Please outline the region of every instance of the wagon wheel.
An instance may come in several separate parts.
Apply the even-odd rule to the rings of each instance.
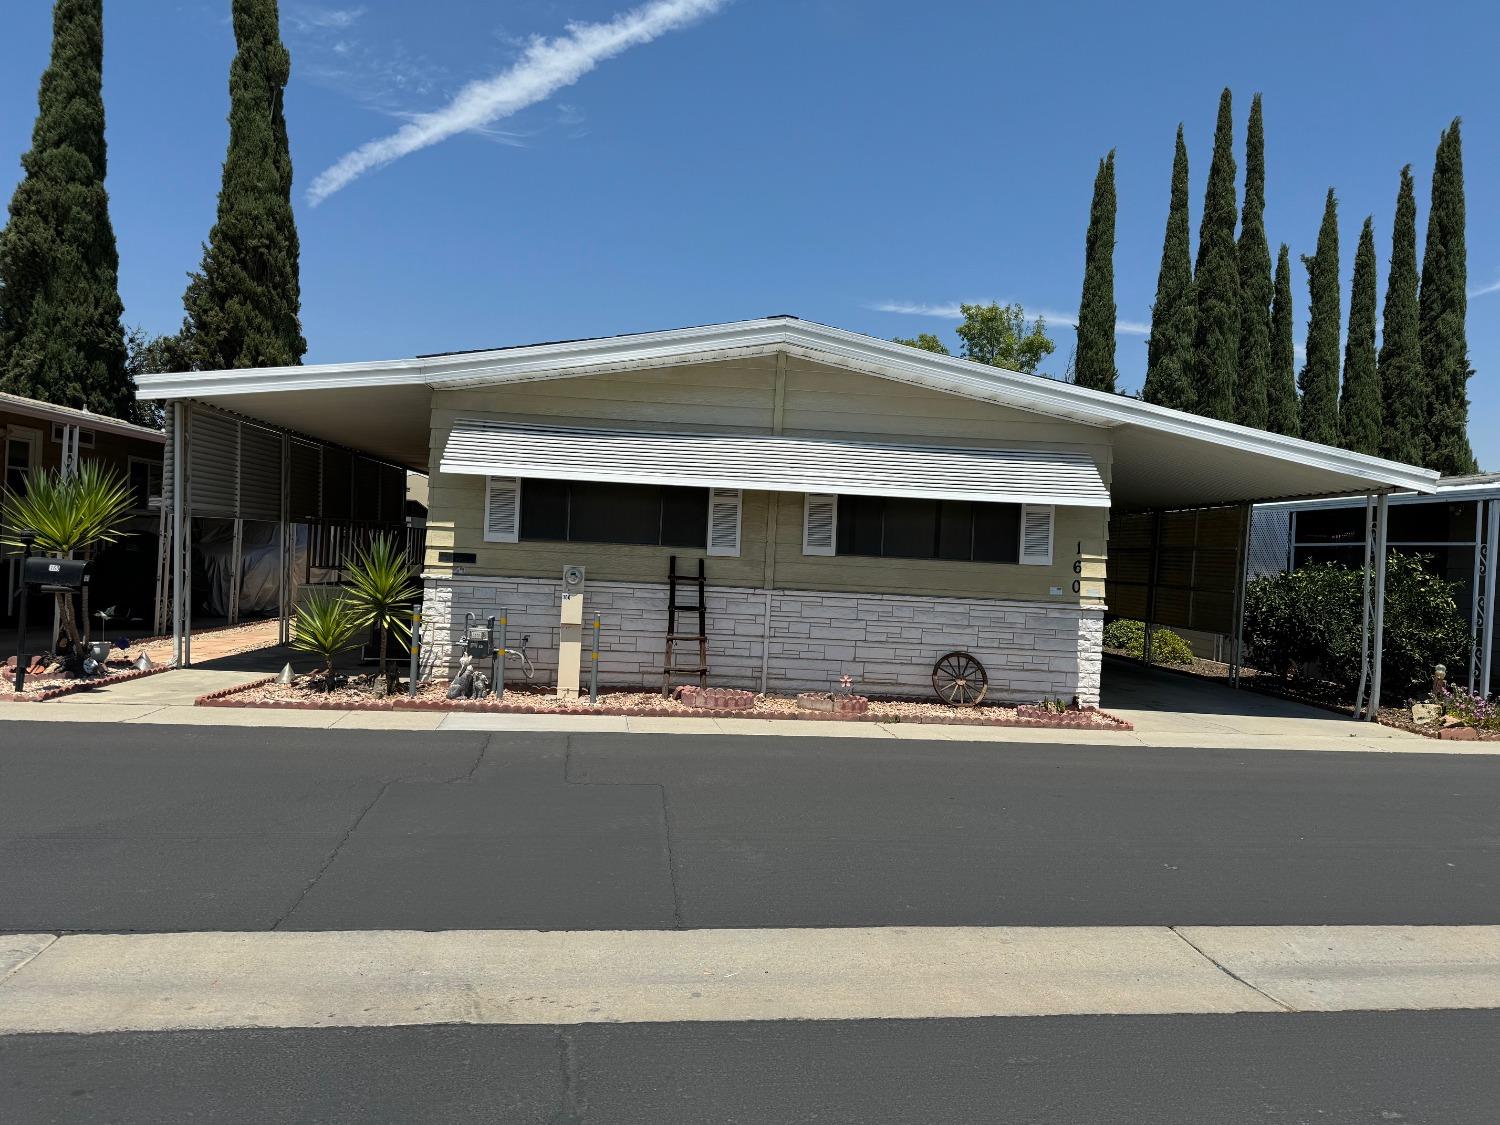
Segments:
[[[988,681],[984,667],[971,653],[956,651],[942,656],[934,665],[931,678],[934,690],[942,701],[952,706],[975,707],[982,701],[987,691]]]

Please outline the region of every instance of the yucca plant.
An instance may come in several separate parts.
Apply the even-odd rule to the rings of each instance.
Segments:
[[[293,648],[316,655],[323,660],[326,691],[331,691],[334,683],[334,661],[338,655],[351,647],[355,637],[364,624],[363,617],[342,593],[333,589],[320,588],[312,591],[303,602],[295,607],[291,644]]]
[[[411,604],[418,594],[414,570],[394,535],[381,534],[374,537],[366,548],[359,550],[345,562],[346,597],[366,626],[373,624],[379,631],[379,663],[387,695],[395,688],[395,682],[387,658],[390,633],[409,634],[409,627],[405,619]]]
[[[45,555],[66,558],[117,541],[129,533],[124,529],[134,507],[134,495],[123,472],[96,462],[84,462],[69,474],[59,470],[34,470],[27,475],[22,491],[6,489],[0,503],[0,544],[22,546],[18,532],[28,528],[36,533],[35,548]],[[82,643],[71,593],[57,593],[56,598],[60,623],[76,653]]]

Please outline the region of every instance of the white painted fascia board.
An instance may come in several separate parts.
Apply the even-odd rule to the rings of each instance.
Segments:
[[[425,384],[435,389],[489,386],[586,375],[665,364],[682,364],[792,350],[807,358],[930,389],[1104,428],[1132,425],[1367,480],[1381,487],[1434,492],[1436,472],[1202,417],[1045,378],[980,365],[808,321],[769,319],[458,355],[382,362],[140,376],[140,397],[164,399],[286,391]]]
[[[166,437],[163,432],[111,418],[18,396],[0,393],[0,412],[11,413],[42,420],[54,421],[83,428],[165,445]]]

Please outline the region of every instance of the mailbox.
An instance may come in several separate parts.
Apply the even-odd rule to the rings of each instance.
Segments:
[[[26,585],[47,590],[79,591],[90,582],[90,563],[83,560],[73,560],[33,556],[25,560],[22,577]]]

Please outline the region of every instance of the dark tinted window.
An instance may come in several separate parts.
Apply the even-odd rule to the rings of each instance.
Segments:
[[[1301,544],[1363,542],[1365,537],[1363,523],[1365,510],[1362,506],[1357,508],[1303,511],[1296,513],[1296,541]]]
[[[839,496],[837,554],[895,558],[969,560],[1016,563],[1019,559],[1020,505],[855,496]]]
[[[1475,507],[1473,503],[1449,504],[1435,503],[1390,504],[1388,538],[1390,542],[1424,543],[1473,542],[1475,535]]]
[[[599,482],[567,482],[529,479],[522,481],[520,539],[635,545],[657,545],[703,548],[707,542],[708,490]]]

